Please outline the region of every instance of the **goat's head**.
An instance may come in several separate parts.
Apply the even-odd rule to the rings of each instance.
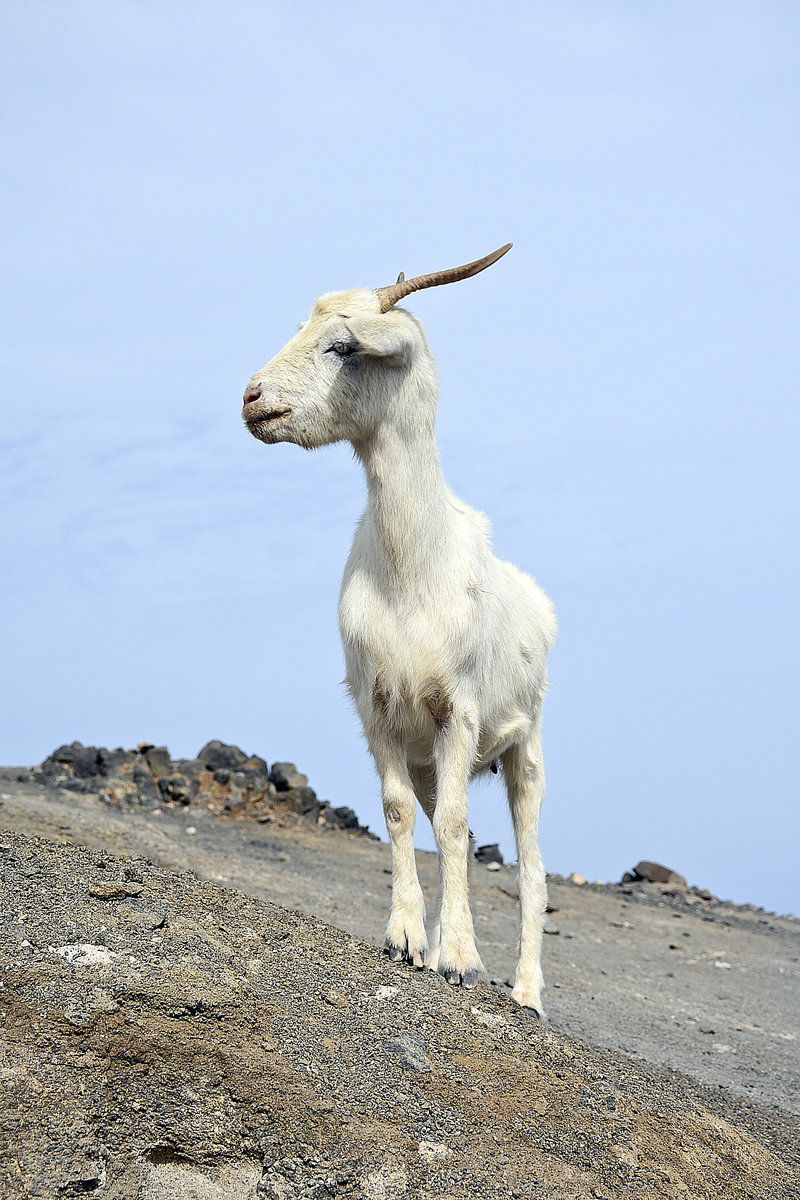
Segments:
[[[369,437],[397,399],[403,399],[411,375],[419,375],[417,393],[428,397],[431,420],[435,401],[435,366],[421,322],[405,310],[395,307],[399,300],[413,291],[466,278],[488,267],[510,249],[510,243],[486,257],[463,266],[406,280],[401,273],[394,285],[375,290],[361,289],[330,293],[315,301],[308,320],[301,325],[296,335],[263,368],[251,377],[244,394],[243,417],[252,435],[267,443],[286,441],[310,448],[344,439],[357,444]]]

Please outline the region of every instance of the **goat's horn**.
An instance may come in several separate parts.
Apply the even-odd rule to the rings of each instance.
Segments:
[[[400,300],[409,294],[418,290],[458,281],[472,276],[482,271],[494,263],[511,248],[512,243],[508,243],[485,257],[464,265],[419,276],[406,280],[401,271],[396,284],[376,289],[381,305],[381,312],[387,312]]]

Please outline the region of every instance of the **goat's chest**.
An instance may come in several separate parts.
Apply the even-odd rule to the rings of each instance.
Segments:
[[[378,721],[407,736],[415,734],[425,741],[445,719],[465,658],[470,653],[468,597],[461,600],[442,591],[388,598],[362,577],[355,576],[345,580],[340,601],[340,626],[347,667],[347,681],[363,721]]]

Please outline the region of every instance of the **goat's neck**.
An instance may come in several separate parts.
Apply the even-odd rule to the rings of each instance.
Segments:
[[[386,420],[371,437],[357,446],[355,450],[365,469],[368,491],[367,519],[382,566],[396,585],[414,590],[435,578],[443,565],[443,558],[449,543],[448,530],[452,515],[432,425],[411,426]]]

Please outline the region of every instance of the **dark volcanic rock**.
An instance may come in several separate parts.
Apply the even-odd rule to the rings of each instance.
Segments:
[[[306,786],[302,786],[279,792],[279,798],[281,803],[286,805],[293,811],[303,815],[312,814],[317,815],[322,807],[313,789]]]
[[[484,864],[493,863],[497,863],[503,865],[504,860],[498,844],[488,844],[476,848],[474,857],[479,862]]]
[[[145,756],[149,769],[156,780],[169,776],[172,770],[172,764],[167,746],[155,747],[155,746],[147,750]]]
[[[141,742],[136,750],[85,747],[80,741],[58,747],[37,769],[32,769],[24,778],[81,794],[95,795],[109,807],[132,809],[185,808],[197,805],[219,815],[224,814],[261,821],[280,820],[294,814],[325,827],[340,828],[374,838],[348,806],[332,807],[328,801],[320,801],[306,778],[293,763],[274,763],[272,771],[263,757],[247,754],[238,747],[214,740],[207,743],[195,759],[172,760],[167,747]]]
[[[159,778],[158,785],[162,800],[168,803],[173,803],[183,806],[189,806],[197,793],[199,786],[197,778],[190,778],[182,774],[173,774],[166,777]]]
[[[145,761],[140,761],[134,764],[132,772],[132,779],[137,789],[141,806],[145,808],[158,808],[161,798],[159,789]]]
[[[110,750],[101,746],[98,751],[99,759],[102,765],[104,775],[112,775],[132,765],[138,754],[132,750],[125,750],[121,748]]]
[[[269,777],[279,792],[303,788],[308,785],[308,777],[299,772],[295,764],[287,762],[277,762],[272,765]]]
[[[248,762],[248,756],[237,746],[225,744],[218,740],[212,740],[201,749],[197,757],[199,761],[212,770],[223,769],[234,770]]]
[[[76,741],[58,748],[44,760],[39,769],[46,777],[63,776],[90,779],[107,776],[132,763],[137,757],[136,752],[120,749],[110,750],[104,747],[85,746],[80,742]]]
[[[333,817],[340,828],[349,829],[360,829],[357,815],[352,808],[345,806],[338,806],[331,809]]]

